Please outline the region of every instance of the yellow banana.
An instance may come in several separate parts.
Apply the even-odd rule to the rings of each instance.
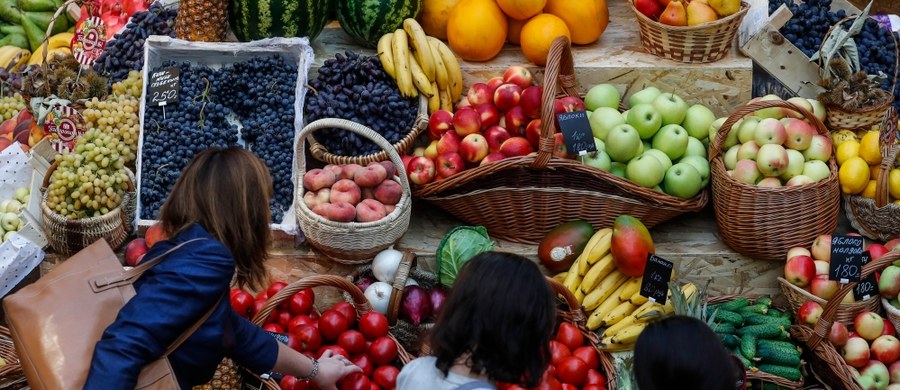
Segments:
[[[588,329],[594,331],[600,328],[600,323],[603,317],[603,313],[598,309],[593,311],[588,317],[585,324]]]
[[[14,66],[10,69],[14,70],[18,70],[26,65],[32,55],[30,51],[26,49],[22,49],[19,53],[13,57]]]
[[[44,59],[43,55],[43,51],[47,43],[43,43],[38,49],[34,51],[27,64],[27,66],[36,65],[40,65],[43,63]],[[0,48],[0,58],[2,58],[3,52],[3,48]],[[49,51],[47,57],[50,58]]]
[[[594,233],[589,240],[577,258],[577,260],[575,260],[579,262],[579,273],[583,275],[586,274],[592,263],[588,263],[587,258],[591,253],[593,249],[601,240],[605,229],[601,229]]]
[[[575,298],[579,305],[583,302],[585,295],[580,289],[577,289],[575,293],[573,294]]]
[[[450,89],[441,88],[439,92],[440,104],[440,109],[448,111],[452,113],[453,111],[453,101],[451,97]]]
[[[682,286],[681,289],[682,294],[684,295],[686,299],[690,299],[697,291],[697,286],[692,283],[689,282]]]
[[[74,36],[73,33],[66,32],[62,32],[52,36],[48,40],[48,45],[49,49],[53,49],[59,47],[70,47],[71,42]]]
[[[615,270],[615,265],[612,256],[608,255],[602,260],[594,264],[585,275],[580,287],[586,294],[591,292],[605,277]]]
[[[594,310],[620,286],[628,278],[618,270],[615,270],[608,275],[589,293],[585,297],[583,308],[588,311]]]
[[[626,282],[619,290],[618,299],[621,301],[628,301],[635,294],[633,293],[639,292],[642,278],[638,277],[630,277]]]
[[[438,93],[434,93],[428,97],[428,110],[429,114],[440,109],[440,99]],[[433,83],[431,83],[433,91],[437,91],[437,85],[434,81]]]
[[[554,279],[559,282],[562,283],[564,282],[566,277],[567,277],[568,273],[567,271],[564,271],[553,276],[553,280]]]
[[[431,50],[432,58],[435,64],[435,80],[440,88],[441,89],[450,89],[450,77],[444,61],[440,54],[440,50],[429,38],[428,45]]]
[[[383,35],[379,40],[377,44],[377,53],[383,68],[387,74],[396,79],[394,60],[392,50],[393,32],[390,32]]]
[[[607,255],[610,251],[612,234],[612,229],[606,228],[599,231],[595,235],[601,234],[596,244],[592,248],[587,257],[588,262],[592,265]]]
[[[595,330],[602,326],[601,321],[605,316],[619,305],[619,302],[615,294],[610,294],[597,308],[593,310],[588,317],[587,323],[588,329]]]
[[[633,315],[629,315],[617,323],[609,327],[603,332],[602,337],[611,337],[620,331],[637,322],[635,317]]]
[[[649,301],[639,307],[633,314],[638,322],[646,322],[674,312],[674,308],[671,303],[671,298],[670,296],[665,305],[662,305]]]
[[[622,302],[605,315],[601,321],[601,327],[608,327],[613,325],[617,323],[630,316],[632,312],[636,309],[635,305],[627,301]]]
[[[459,99],[461,95],[463,87],[463,83],[460,66],[455,54],[446,44],[434,37],[429,37],[432,43],[438,46],[442,59],[445,63],[449,78],[450,84],[450,89],[452,101],[455,101]]]
[[[15,56],[20,53],[20,48],[13,46],[4,46],[0,48],[0,67],[5,68],[12,63]]]
[[[642,305],[649,301],[648,300],[648,299],[642,295],[641,295],[640,291],[638,291],[629,298],[630,302],[636,305]]]
[[[410,55],[408,47],[408,41],[407,34],[401,29],[397,29],[393,35],[392,40],[392,51],[398,87],[402,95],[408,97],[415,97],[417,93],[413,85],[410,64]]]
[[[414,18],[408,18],[403,21],[403,29],[409,35],[411,45],[414,50],[415,57],[421,67],[424,74],[430,82],[435,80],[435,63],[432,57],[431,47],[427,39],[427,36],[419,23]]]
[[[576,289],[577,291],[582,281],[582,277],[578,274],[577,269],[577,263],[573,263],[570,268],[567,272],[567,276],[563,282],[564,285],[570,292],[575,293]]]
[[[612,336],[611,340],[613,344],[632,344],[637,341],[638,338],[641,333],[648,324],[646,323],[637,323],[623,329]]]
[[[601,342],[602,346],[598,349],[608,352],[617,352],[630,351],[634,349],[634,344],[616,344],[612,343],[612,338],[604,338]]]
[[[432,82],[427,78],[419,64],[417,60],[413,58],[410,58],[410,66],[413,83],[418,91],[423,94],[430,98],[430,97],[434,95],[435,93],[432,88]]]

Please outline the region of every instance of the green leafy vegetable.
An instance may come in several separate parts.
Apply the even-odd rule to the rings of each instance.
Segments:
[[[485,252],[493,250],[494,244],[490,239],[484,226],[458,226],[445,235],[438,247],[436,253],[436,257],[438,268],[438,273],[441,284],[448,287],[452,286],[460,269],[464,263],[476,255]]]

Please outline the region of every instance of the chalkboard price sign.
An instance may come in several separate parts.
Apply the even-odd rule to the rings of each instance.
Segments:
[[[843,284],[851,282],[857,282],[860,280],[863,254],[863,238],[860,236],[847,236],[835,235],[832,237],[831,250],[831,256],[829,274],[829,279],[838,281]]]
[[[866,300],[871,297],[879,294],[878,283],[875,274],[873,273],[858,283],[854,290],[854,296],[859,300]],[[864,266],[871,260],[870,253],[867,251],[861,255],[861,262]]]
[[[180,68],[168,68],[157,71],[151,73],[148,86],[147,97],[151,106],[163,106],[177,102],[180,86]]]
[[[577,111],[573,112],[568,112],[557,114],[557,120],[565,142],[568,153],[574,155],[583,155],[597,150],[592,131],[587,115],[587,111]]]
[[[671,262],[650,253],[648,257],[645,270],[640,289],[640,294],[650,300],[662,305],[666,303],[669,288],[668,284],[671,278],[674,264]]]

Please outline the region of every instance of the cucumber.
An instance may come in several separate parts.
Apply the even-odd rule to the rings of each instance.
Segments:
[[[741,339],[740,346],[740,350],[742,355],[749,360],[755,360],[757,352],[756,344],[757,338],[754,334],[746,334]]]
[[[725,333],[732,334],[736,332],[736,328],[733,324],[729,323],[714,323],[712,326],[713,331],[717,333]]]
[[[745,319],[740,314],[727,310],[720,309],[715,311],[716,315],[716,322],[730,323],[736,326],[740,326],[744,324]]]
[[[769,306],[762,304],[755,304],[753,305],[746,306],[737,310],[737,312],[742,314],[745,313],[750,313],[765,314],[769,311]]]
[[[785,353],[781,350],[770,348],[757,347],[757,355],[760,359],[762,363],[770,364],[785,365],[783,366],[798,367],[800,364],[801,360],[800,356],[788,353]]]
[[[727,348],[732,348],[737,347],[740,343],[740,338],[732,334],[724,333],[719,333],[717,334]]]
[[[743,317],[745,324],[750,325],[777,324],[783,326],[787,328],[791,326],[791,322],[785,318],[772,316],[768,315],[754,314],[748,314]]]
[[[721,310],[736,311],[739,309],[749,305],[749,299],[745,297],[740,297],[730,301],[722,304],[718,306]]]
[[[738,358],[743,364],[746,370],[748,371],[755,366],[754,362],[744,357],[740,350],[737,348],[732,348],[731,350],[732,354]]]
[[[762,297],[758,298],[753,302],[755,306],[756,305],[762,304],[767,306],[771,306],[772,304],[772,298],[767,296]]]
[[[790,367],[781,365],[767,364],[760,364],[758,367],[760,371],[764,372],[784,378],[793,381],[799,381],[801,378],[801,374],[799,368],[795,367]]]
[[[759,348],[764,348],[779,349],[786,353],[794,354],[798,356],[802,353],[799,346],[791,342],[785,341],[774,340],[760,339],[757,343]]]
[[[742,327],[735,332],[738,336],[753,335],[757,338],[762,338],[766,339],[775,338],[781,336],[785,331],[784,327],[779,324],[764,324],[760,325],[754,325]]]

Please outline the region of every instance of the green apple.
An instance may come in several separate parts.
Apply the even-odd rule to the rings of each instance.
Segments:
[[[663,151],[670,159],[676,159],[681,157],[687,149],[689,136],[687,132],[682,126],[675,124],[669,124],[662,127],[653,138],[652,144],[653,148]]]
[[[596,149],[599,151],[605,151],[606,149],[606,145],[604,141],[596,137],[594,137],[594,141]]]
[[[788,155],[788,166],[780,177],[785,181],[787,181],[796,176],[803,174],[805,164],[805,159],[802,153],[796,150],[787,148],[786,150]]]
[[[717,119],[715,115],[708,107],[698,104],[696,104],[689,107],[686,113],[684,120],[681,125],[688,131],[689,135],[699,140],[708,137],[710,125]]]
[[[653,102],[661,93],[659,89],[651,86],[644,89],[635,93],[629,98],[628,103],[629,108],[632,108],[637,105],[642,103],[649,104]]]
[[[652,104],[661,116],[663,125],[674,124],[679,124],[683,122],[686,116],[689,106],[681,97],[673,93],[663,93],[655,99]]]
[[[587,165],[600,169],[604,171],[610,171],[611,167],[611,160],[608,154],[605,151],[599,150],[594,152],[590,152],[585,156],[583,158],[582,162]]]
[[[824,161],[818,160],[811,160],[804,163],[803,175],[810,177],[813,181],[817,182],[825,179],[829,177],[831,172],[828,166]]]
[[[628,162],[626,169],[626,177],[637,184],[648,188],[652,188],[660,184],[663,180],[666,172],[661,162],[654,156],[647,154],[642,154]]]
[[[593,111],[593,113],[589,119],[589,123],[594,137],[605,140],[610,129],[614,127],[625,123],[625,117],[615,109],[607,107],[601,107]]]
[[[635,128],[639,133],[641,139],[648,139],[652,138],[662,125],[662,118],[659,112],[650,104],[641,103],[635,106],[630,109],[626,118],[626,123]]]
[[[593,113],[593,112],[589,110],[584,111],[586,112],[586,115],[588,119],[589,121],[591,117]]]
[[[651,148],[647,150],[642,154],[648,154],[652,155],[658,159],[662,163],[665,170],[668,170],[673,164],[672,160],[666,155],[663,151]]]
[[[702,187],[706,187],[708,185],[710,177],[710,169],[708,160],[706,158],[697,156],[685,156],[679,160],[679,164],[684,163],[692,165],[696,169],[700,175],[702,180]]]
[[[616,176],[623,178],[626,178],[626,174],[625,171],[627,166],[623,163],[615,161],[611,163],[611,167],[609,172]]]
[[[710,142],[714,140],[716,135],[718,131],[727,119],[728,118],[722,117],[717,119],[711,123],[708,129],[708,137]]]
[[[738,132],[738,141],[741,143],[746,143],[755,140],[755,136],[756,132],[760,119],[755,117],[748,117],[741,121],[740,123],[733,126],[731,132]]]
[[[781,107],[771,107],[756,111],[754,114],[756,117],[763,118],[769,118],[780,119],[785,117],[787,110]],[[783,100],[778,96],[773,94],[769,94],[759,98],[759,101],[764,101]]]
[[[652,145],[650,141],[651,140],[643,140],[642,143],[642,147],[639,153],[637,154],[639,155],[648,150],[652,149]]]
[[[703,179],[698,171],[692,164],[684,163],[677,163],[670,168],[666,173],[664,179],[664,186],[667,193],[674,196],[684,199],[688,199],[697,195],[703,187],[702,183]]]
[[[807,99],[811,105],[813,109],[812,108],[812,113],[821,121],[825,121],[826,114],[826,110],[823,104],[817,100],[813,99]]]
[[[703,142],[696,138],[691,136],[688,140],[688,144],[684,154],[684,156],[697,156],[705,158],[708,156],[707,151],[707,147],[703,143]]]
[[[723,162],[726,170],[733,170],[735,167],[738,160],[737,156],[740,149],[742,145],[733,145],[724,153],[723,158]]]
[[[607,107],[617,109],[621,100],[621,96],[618,90],[613,86],[609,84],[600,84],[591,88],[587,93],[584,100],[585,106],[589,111],[593,111],[600,107]]]
[[[606,152],[613,161],[625,163],[638,155],[643,146],[639,134],[635,128],[627,124],[622,124],[611,129],[606,140]]]

